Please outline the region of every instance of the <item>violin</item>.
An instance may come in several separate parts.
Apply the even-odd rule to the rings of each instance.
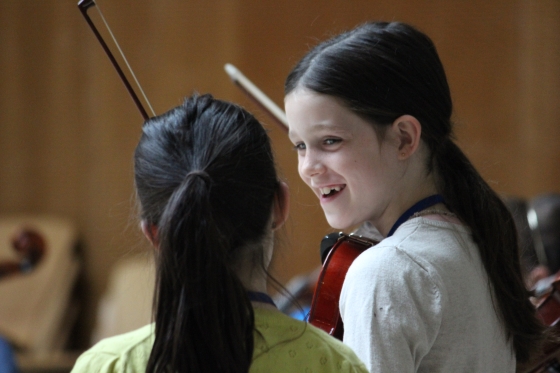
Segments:
[[[45,242],[42,236],[36,231],[29,229],[22,229],[13,236],[12,241],[12,246],[18,256],[18,260],[7,260],[0,262],[0,279],[2,279],[13,275],[27,273],[33,270],[44,257],[46,250]]]
[[[328,235],[323,239],[321,247],[321,254],[323,261],[323,266],[317,282],[309,313],[308,322],[338,339],[342,340],[344,330],[339,308],[339,301],[342,288],[347,271],[354,260],[363,252],[379,242],[360,236],[352,235],[347,235],[342,232]]]

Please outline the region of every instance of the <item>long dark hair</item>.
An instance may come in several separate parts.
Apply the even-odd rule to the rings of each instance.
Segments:
[[[254,313],[245,289],[234,271],[240,260],[252,260],[256,263],[263,260],[263,239],[270,230],[270,219],[275,196],[280,190],[269,139],[264,129],[252,115],[236,105],[215,99],[211,95],[195,96],[186,99],[182,105],[149,120],[143,125],[143,133],[134,155],[135,181],[143,223],[157,227],[156,290],[154,301],[155,339],[146,372],[248,372],[253,352]]]
[[[351,31],[339,35],[316,46],[300,61],[288,76],[285,86],[286,95],[298,88],[302,88],[339,98],[350,110],[372,123],[377,133],[383,136],[384,129],[405,113],[418,119],[422,126],[422,139],[429,148],[430,154],[427,166],[428,172],[435,171],[438,192],[443,195],[446,205],[466,224],[471,228],[473,239],[478,246],[488,277],[496,311],[505,328],[508,340],[512,340],[518,362],[525,362],[538,347],[543,335],[543,326],[537,318],[522,278],[515,227],[510,213],[500,198],[483,179],[453,140],[451,116],[452,112],[452,101],[445,72],[434,45],[430,38],[411,26],[396,22],[377,22],[365,24]]]

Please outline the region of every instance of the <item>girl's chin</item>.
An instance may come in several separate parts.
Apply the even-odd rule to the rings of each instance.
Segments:
[[[357,224],[352,224],[351,222],[340,219],[340,217],[336,216],[329,216],[327,213],[326,217],[328,224],[334,229],[340,230],[344,230],[352,227],[356,225]]]

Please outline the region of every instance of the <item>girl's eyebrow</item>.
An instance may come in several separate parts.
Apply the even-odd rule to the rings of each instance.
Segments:
[[[338,125],[333,125],[319,123],[311,125],[311,130],[318,134],[322,136],[321,131],[327,131],[331,134],[340,136],[344,136],[353,137],[349,131]],[[300,137],[292,129],[288,133],[288,138],[293,142]]]
[[[316,131],[327,130],[336,132],[341,133],[345,132],[344,133],[348,132],[348,130],[337,124],[331,123],[326,123],[318,122],[320,123],[315,123],[309,124],[309,126],[312,130]],[[295,136],[294,131],[290,130],[289,131],[288,135],[291,140],[294,136]]]
[[[293,142],[294,141],[294,137],[296,136],[294,132],[295,131],[289,130],[288,134],[288,138]]]

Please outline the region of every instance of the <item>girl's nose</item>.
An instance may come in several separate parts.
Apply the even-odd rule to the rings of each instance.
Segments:
[[[299,172],[302,177],[312,177],[320,174],[324,172],[326,168],[320,158],[316,156],[312,153],[308,151],[304,158],[300,159],[300,163]]]

